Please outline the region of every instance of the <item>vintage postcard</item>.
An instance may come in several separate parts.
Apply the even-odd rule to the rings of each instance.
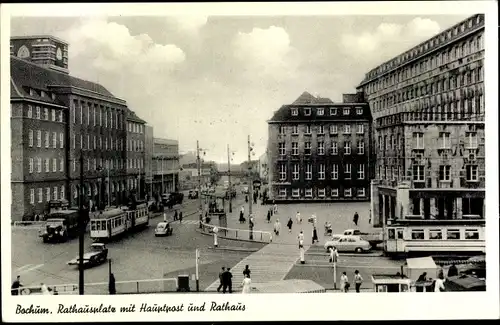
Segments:
[[[2,314],[4,320],[41,322],[145,320],[149,321],[298,320],[497,318],[499,309],[498,238],[498,69],[496,1],[474,2],[315,3],[93,4],[21,4],[1,6],[2,248]]]

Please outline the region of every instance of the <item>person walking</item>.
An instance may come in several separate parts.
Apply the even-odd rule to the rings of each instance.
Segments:
[[[242,282],[242,294],[247,294],[251,293],[251,280],[249,275],[244,275],[244,278]]]
[[[355,212],[353,219],[354,224],[357,226],[358,224],[359,216],[357,212]]]
[[[279,219],[276,219],[276,221],[274,225],[274,231],[277,236],[279,236],[280,231],[281,227],[281,222],[280,224]]]
[[[46,285],[47,284],[41,283],[41,289],[42,295],[52,295],[51,291],[50,290]]]
[[[434,293],[435,292],[440,292],[445,291],[444,280],[444,276],[441,274],[440,273],[438,277],[435,281]]]
[[[273,206],[274,214],[278,214],[278,207],[274,200],[273,201]]]
[[[345,292],[346,293],[348,292],[350,284],[349,285],[349,280],[347,276],[346,272],[343,272],[340,278],[340,285],[341,291]]]
[[[305,251],[303,243],[304,243],[302,238],[301,240],[300,238],[299,243],[299,248],[300,258],[300,262],[301,264],[305,264]]]
[[[313,227],[312,238],[312,244],[315,244],[315,242],[319,242],[318,236],[317,234],[317,230],[315,226]]]
[[[271,212],[269,209],[267,212],[267,222],[270,223],[271,221]]]
[[[218,229],[216,226],[212,229],[214,240],[214,247],[217,248],[218,246],[218,239],[217,237]]]
[[[14,295],[19,295],[20,293],[20,289],[22,286],[21,282],[20,281],[20,277],[19,275],[15,278],[17,279],[13,281],[11,288],[11,294]]]
[[[301,230],[298,236],[298,241],[300,242],[304,240],[304,235],[302,230]]]
[[[173,219],[174,219],[175,222],[178,218],[178,212],[179,211],[175,210]]]
[[[167,222],[167,214],[165,211],[163,214],[163,221],[166,222]],[[102,215],[102,210],[101,213]]]
[[[423,272],[418,278],[416,282],[416,292],[424,292],[425,283],[427,282],[427,273],[425,272]]]
[[[272,218],[273,214],[273,208],[271,207],[270,206],[268,210]]]
[[[232,293],[232,273],[230,272],[230,268],[227,268],[226,275],[227,273],[227,279],[226,277],[227,282],[228,292],[231,293]]]
[[[357,293],[360,293],[360,288],[363,281],[363,279],[361,275],[358,270],[355,270],[354,275],[355,288]]]
[[[458,274],[458,270],[455,264],[453,263],[449,268],[448,270],[447,277],[457,276]]]
[[[113,273],[111,273],[110,276],[109,280],[109,284],[108,288],[109,290],[109,294],[112,295],[116,294],[116,281]]]
[[[302,219],[299,211],[298,213],[297,211],[296,216],[296,220],[298,224],[301,224],[302,223]]]
[[[183,215],[182,211],[180,211],[179,214],[179,223],[182,223]]]
[[[243,269],[243,274],[244,276],[248,276],[250,279],[251,270],[250,272],[249,265],[246,265],[244,271]]]
[[[225,267],[222,267],[222,271],[219,274],[219,278],[220,284],[218,288],[217,287],[217,292],[220,292],[220,289],[223,288],[225,281],[224,283],[224,279]]]
[[[290,217],[287,223],[287,226],[289,230],[289,233],[293,232],[292,231],[293,222],[291,217]]]
[[[337,247],[331,247],[329,251],[330,255],[329,256],[329,262],[331,263],[335,263],[337,260],[339,256],[339,254],[336,248]]]

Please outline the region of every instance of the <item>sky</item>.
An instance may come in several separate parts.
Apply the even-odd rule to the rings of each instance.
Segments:
[[[117,97],[126,100],[129,107],[154,128],[154,137],[178,139],[181,153],[196,149],[196,139],[206,154],[204,159],[227,163],[227,144],[234,153],[232,163],[239,163],[247,159],[247,135],[251,137],[256,159],[265,152],[267,141],[267,121],[281,105],[290,104],[305,91],[341,102],[343,93],[352,93],[369,70],[460,21],[470,15],[411,16],[405,15],[367,16],[199,16],[96,17],[19,17],[11,19],[11,32],[13,36],[48,34],[62,38],[69,43],[69,68],[72,75],[102,84]]]

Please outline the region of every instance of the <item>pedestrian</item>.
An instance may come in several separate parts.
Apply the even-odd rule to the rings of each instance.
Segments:
[[[175,222],[178,218],[178,212],[179,211],[175,210],[173,219],[174,219]]]
[[[441,274],[440,273],[438,277],[435,281],[434,292],[440,292],[445,291],[444,280],[444,276]]]
[[[353,219],[354,224],[357,226],[358,224],[359,216],[357,212],[355,212]]]
[[[277,236],[279,236],[280,231],[281,227],[281,225],[278,218],[277,220],[276,218],[276,221],[274,225],[274,231]]]
[[[219,274],[219,278],[220,284],[218,288],[217,287],[217,292],[220,292],[220,289],[223,288],[224,284],[224,277],[225,267],[222,267],[222,271]]]
[[[274,200],[273,199],[273,204],[274,214],[278,214],[278,207]]]
[[[179,214],[179,222],[182,223],[183,215],[182,211],[180,211]]]
[[[271,206],[268,210],[272,218],[273,214],[273,209]]]
[[[291,217],[290,217],[287,223],[287,226],[289,230],[289,234],[290,233],[292,232],[292,228],[293,222]]]
[[[163,221],[166,222],[167,222],[167,214],[165,211],[163,214]],[[102,210],[101,213],[102,215]]]
[[[109,294],[112,295],[116,294],[116,283],[115,278],[113,273],[110,274],[109,285]]]
[[[41,283],[41,289],[42,295],[52,295],[52,294],[49,288],[43,283]]]
[[[215,225],[212,230],[214,238],[214,248],[217,248],[218,246],[218,242],[217,237],[218,229]]]
[[[267,215],[267,222],[270,223],[271,221],[270,222],[271,218],[271,212],[272,211],[268,210]]]
[[[298,241],[300,242],[304,240],[304,235],[302,230],[301,230],[298,236]]]
[[[249,275],[244,275],[244,278],[242,282],[242,294],[246,294],[251,293],[251,280]]]
[[[300,258],[300,262],[301,264],[305,264],[305,248],[304,250],[303,240],[301,240],[303,239],[299,240],[299,248]]]
[[[329,258],[329,262],[332,263],[336,263],[337,260],[339,256],[338,252],[336,248],[337,247],[331,247],[329,251],[330,255]]]
[[[369,211],[369,224],[371,224],[371,208]]]
[[[455,264],[453,263],[449,268],[448,270],[447,277],[457,276],[458,274],[458,270]]]
[[[319,242],[317,232],[317,230],[315,226],[313,227],[312,238],[312,244],[316,243],[314,242]]]
[[[340,278],[340,285],[341,291],[345,292],[346,294],[348,291],[350,286],[348,277],[347,276],[346,272],[343,272]]]
[[[302,220],[300,213],[301,212],[297,212],[296,215],[296,220],[298,224],[301,224]]]
[[[425,272],[423,272],[418,278],[416,282],[416,292],[423,292],[424,290],[425,285],[427,281],[427,273]]]
[[[22,287],[22,285],[20,281],[20,277],[19,275],[15,278],[17,279],[13,281],[11,288],[11,294],[14,295],[19,295],[20,287]]]
[[[232,273],[230,272],[230,268],[227,268],[227,272],[226,270],[227,276],[227,284],[229,293],[232,293]]]
[[[250,279],[250,274],[251,272],[249,268],[249,265],[246,265],[244,271],[243,269],[243,274],[244,276],[248,276]]]
[[[357,293],[361,292],[360,291],[360,288],[363,281],[363,279],[361,275],[358,270],[355,270],[354,275],[355,288]]]

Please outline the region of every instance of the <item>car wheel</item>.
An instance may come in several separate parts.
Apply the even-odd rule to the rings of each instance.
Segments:
[[[355,249],[355,252],[358,253],[362,253],[363,251],[363,249],[359,247]]]

